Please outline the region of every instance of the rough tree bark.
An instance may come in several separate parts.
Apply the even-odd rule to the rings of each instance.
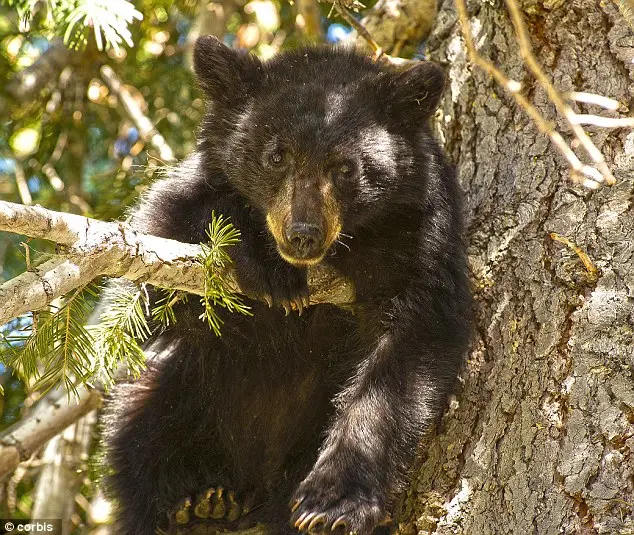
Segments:
[[[484,73],[468,65],[452,1],[445,1],[427,45],[432,58],[449,65],[450,82],[441,117],[442,131],[466,192],[471,262],[477,302],[474,347],[465,370],[461,388],[417,466],[414,480],[405,501],[400,532],[426,534],[634,534],[634,217],[634,132],[626,130],[596,130],[592,138],[606,156],[618,183],[592,193],[569,182],[567,164],[506,93]],[[634,35],[613,3],[590,0],[555,1],[525,0],[521,3],[537,55],[560,91],[591,91],[634,105]],[[522,65],[511,23],[501,0],[473,1],[468,5],[478,50],[523,84],[530,100],[550,119],[556,120],[555,110]],[[550,231],[565,236],[586,251],[599,269],[598,279],[588,275],[574,251],[548,238]],[[589,105],[588,113],[601,111]]]

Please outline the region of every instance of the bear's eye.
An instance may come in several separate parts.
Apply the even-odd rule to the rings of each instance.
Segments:
[[[276,150],[270,154],[269,157],[269,162],[273,165],[278,166],[284,163],[285,159],[285,152],[282,150]]]
[[[338,171],[342,176],[350,176],[353,174],[354,170],[354,165],[350,162],[344,162],[340,164]]]

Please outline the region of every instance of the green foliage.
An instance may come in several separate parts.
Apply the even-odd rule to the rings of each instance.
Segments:
[[[213,331],[220,337],[220,328],[223,322],[217,312],[217,307],[244,314],[250,314],[249,308],[244,304],[242,300],[231,288],[226,279],[227,269],[231,262],[226,248],[237,243],[240,237],[240,232],[221,215],[217,216],[212,211],[212,219],[206,232],[209,239],[209,244],[201,244],[203,251],[199,258],[206,272],[204,295],[200,300],[204,310],[200,318],[206,320]]]
[[[64,43],[73,48],[79,48],[86,45],[88,31],[92,28],[98,51],[110,47],[118,51],[120,44],[124,41],[132,47],[132,35],[128,27],[135,19],[140,20],[144,17],[129,0],[49,0],[45,3],[32,0],[7,0],[7,4],[16,8],[23,27],[28,28],[32,18],[39,10],[46,9],[44,16],[46,23],[54,34],[63,36]]]
[[[174,308],[177,303],[186,303],[188,299],[188,295],[187,293],[174,290],[166,291],[163,297],[157,300],[155,305],[152,309],[152,316],[153,320],[166,327],[168,327],[176,323],[176,316]]]
[[[145,356],[140,345],[150,336],[151,331],[146,318],[146,314],[148,306],[148,295],[144,284],[139,287],[131,285],[119,285],[119,290],[116,295],[106,306],[104,311],[100,316],[98,325],[89,326],[89,332],[93,340],[93,377],[100,379],[105,387],[109,387],[114,381],[115,372],[120,364],[124,363],[131,375],[137,376],[144,367]]]
[[[95,288],[90,286],[75,291],[58,305],[53,305],[48,309],[33,314],[33,319],[26,332],[18,331],[3,336],[4,342],[1,355],[3,362],[29,383],[36,389],[46,390],[60,383],[70,392],[77,394],[76,383],[86,383],[92,374],[92,339],[84,325],[91,308],[88,297],[96,295]]]
[[[77,385],[100,382],[107,388],[114,382],[115,374],[122,364],[132,376],[138,376],[145,364],[145,356],[141,345],[151,337],[153,331],[172,325],[178,320],[174,305],[188,301],[187,293],[167,290],[153,305],[145,284],[136,285],[119,281],[109,293],[112,297],[105,303],[98,324],[85,326],[97,292],[95,287],[91,286],[75,291],[50,308],[33,314],[32,321],[14,322],[8,335],[0,330],[0,359],[35,389],[48,389],[61,383],[69,393],[77,394]],[[234,312],[249,314],[249,310],[227,281],[227,270],[232,264],[226,248],[238,243],[240,234],[227,219],[213,213],[207,234],[210,242],[201,245],[203,251],[198,259],[205,270],[205,292],[201,300],[203,312],[200,317],[219,337],[222,321],[217,311],[218,307]]]

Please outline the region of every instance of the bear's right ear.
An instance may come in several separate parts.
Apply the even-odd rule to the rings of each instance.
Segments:
[[[393,117],[398,117],[401,121],[415,125],[432,115],[438,107],[445,85],[445,74],[441,67],[434,63],[425,61],[421,61],[406,70],[399,73],[394,73],[383,79],[383,85],[378,85],[386,102],[386,111]]]
[[[201,36],[196,41],[193,55],[195,72],[200,85],[205,92],[213,101],[228,104],[237,103],[244,100],[260,85],[262,78],[262,63],[254,56],[239,52],[228,47],[215,37],[211,36]]]

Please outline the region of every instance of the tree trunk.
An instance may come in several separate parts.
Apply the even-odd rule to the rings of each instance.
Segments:
[[[592,192],[570,182],[567,163],[502,89],[481,71],[467,64],[453,3],[446,0],[427,46],[432,58],[449,65],[449,86],[442,110],[442,132],[467,194],[466,209],[476,304],[475,346],[464,371],[462,386],[419,464],[404,506],[402,532],[425,534],[634,534],[634,216],[634,131],[596,129],[591,137],[605,155],[617,179],[617,185]],[[634,92],[634,36],[613,2],[592,0],[554,1],[524,0],[521,4],[537,56],[560,91],[591,91],[631,105]],[[501,1],[471,1],[468,6],[478,51],[523,84],[525,95],[550,119],[557,120],[553,107],[523,67],[510,19]],[[569,239],[587,253],[599,270],[598,278],[590,276],[574,250],[548,237],[552,231]],[[601,112],[597,107],[585,105],[587,114]]]
[[[33,493],[33,505],[30,516],[34,519],[63,519],[61,535],[70,535],[73,528],[71,518],[75,510],[75,499],[83,482],[92,438],[92,434],[97,418],[96,412],[92,411],[47,443],[42,459],[44,465]]]

